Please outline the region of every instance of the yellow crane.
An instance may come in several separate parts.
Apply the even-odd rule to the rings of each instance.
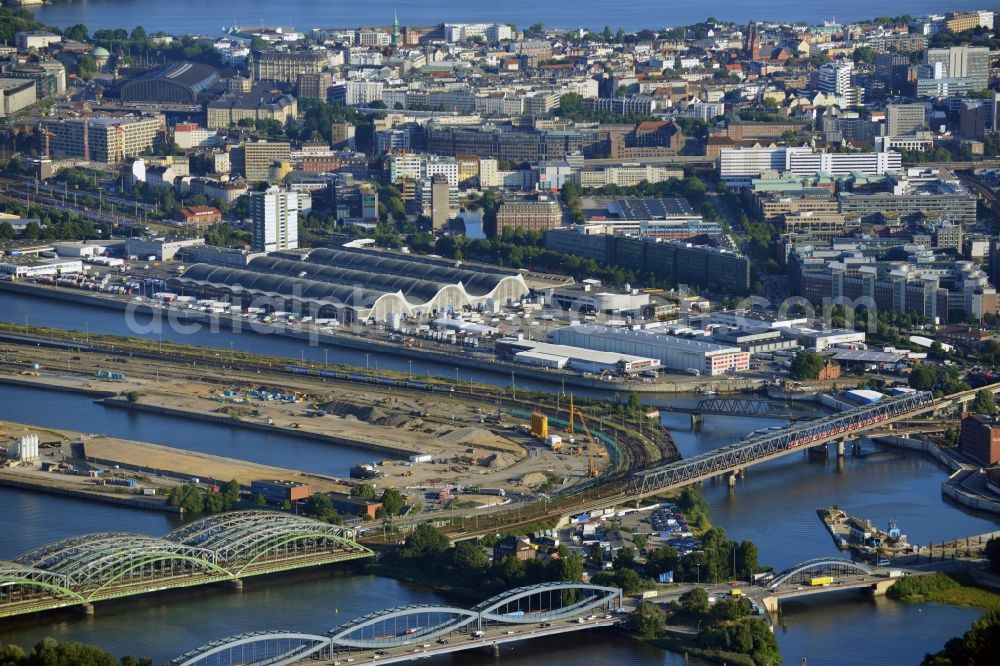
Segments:
[[[573,394],[570,394],[570,400],[568,426],[568,432],[572,435],[575,431],[575,421],[577,416],[579,416],[583,433],[587,441],[588,469],[588,474],[590,478],[595,478],[599,475],[599,471],[594,460],[596,445],[582,413],[577,413],[574,406]]]

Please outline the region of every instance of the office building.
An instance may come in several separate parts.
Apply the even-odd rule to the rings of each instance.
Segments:
[[[24,109],[29,107],[37,102],[36,91],[35,81],[18,78],[0,78],[0,118],[8,118]]]
[[[242,120],[272,120],[284,125],[297,116],[297,100],[290,95],[283,94],[264,84],[259,84],[245,90],[232,91],[207,104],[207,127],[216,129],[229,127],[238,123]]]
[[[995,416],[975,414],[962,419],[958,450],[970,457],[978,464],[984,467],[993,466],[1000,462],[1000,423]]]
[[[499,237],[505,229],[515,229],[535,231],[542,231],[562,226],[563,216],[561,205],[555,198],[545,195],[538,195],[532,198],[508,198],[503,200],[498,208],[496,233]]]
[[[971,226],[975,224],[977,195],[969,191],[959,180],[949,173],[935,170],[921,171],[917,169],[910,169],[905,172],[887,174],[888,191],[868,193],[842,192],[837,195],[840,203],[840,212],[849,217],[865,220],[893,220],[904,221],[928,218]]]
[[[287,502],[295,502],[308,499],[311,494],[310,486],[304,483],[284,480],[251,480],[251,496],[256,501],[262,497],[267,504],[278,506],[282,506]]]
[[[251,183],[271,180],[272,174],[272,168],[276,163],[287,162],[291,161],[290,144],[286,142],[271,142],[262,140],[246,142],[242,147],[233,151],[237,158],[237,170]]]
[[[329,72],[305,72],[299,74],[297,78],[297,85],[298,99],[320,99],[326,101],[328,97],[329,88],[334,84],[333,75]]]
[[[891,137],[898,137],[924,129],[925,123],[925,106],[921,104],[889,104],[886,110],[886,119],[887,125],[886,134]]]
[[[854,63],[851,61],[842,61],[822,65],[819,70],[818,88],[822,92],[836,95],[839,97],[843,97],[851,86],[851,79],[854,69]]]
[[[875,77],[884,83],[888,93],[898,93],[908,89],[910,82],[911,63],[908,57],[892,52],[878,53],[875,57]]]
[[[959,111],[959,134],[964,137],[971,138],[982,137],[987,131],[992,129],[991,105],[981,100],[964,100]]]
[[[955,79],[967,79],[969,90],[976,91],[987,89],[989,82],[989,48],[985,47],[963,46],[956,46],[948,48],[927,49],[925,59],[925,63],[930,66],[939,66],[940,77],[936,75],[932,78]]]
[[[376,189],[368,183],[355,183],[352,179],[342,176],[337,176],[332,179],[329,189],[332,200],[335,220],[341,225],[373,226],[378,223],[378,194]]]
[[[356,136],[356,128],[352,123],[345,121],[339,121],[331,123],[331,147],[335,150],[355,150],[356,146],[355,138]]]
[[[601,264],[621,266],[639,272],[647,272],[666,278],[676,284],[688,284],[715,288],[726,293],[745,294],[749,292],[751,284],[750,262],[747,258],[737,253],[713,246],[653,238],[590,232],[591,224],[580,227],[553,229],[545,233],[545,244],[548,249],[592,259]]]
[[[117,164],[126,158],[136,156],[152,148],[163,129],[163,120],[159,117],[103,117],[78,118],[47,122],[45,126],[49,133],[51,155],[80,158],[87,161]]]
[[[259,81],[279,81],[291,83],[295,83],[300,74],[321,72],[330,64],[327,54],[322,51],[289,52],[274,50],[267,50],[255,55],[253,59],[254,69],[254,78]]]
[[[250,211],[253,224],[254,241],[253,246],[255,252],[266,252],[294,249],[298,248],[298,223],[299,197],[298,193],[273,186],[266,191],[250,193]]]
[[[444,229],[447,225],[450,218],[451,209],[450,200],[450,188],[448,178],[442,174],[435,174],[431,179],[431,214],[432,230],[437,231]]]

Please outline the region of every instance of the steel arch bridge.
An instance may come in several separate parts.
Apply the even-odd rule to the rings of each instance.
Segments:
[[[568,624],[559,622],[585,618],[585,613],[599,609],[609,611],[621,608],[622,594],[621,589],[581,583],[553,582],[513,589],[486,600],[470,609],[440,605],[412,605],[390,608],[364,615],[333,629],[324,635],[283,631],[247,633],[212,642],[175,658],[166,666],[275,666],[306,661],[326,661],[365,651],[380,655],[379,663],[413,657],[408,649],[416,645],[429,646],[425,641],[437,639],[440,651],[448,652],[477,647],[503,639],[509,640],[529,638],[530,634],[500,629],[531,624],[548,627],[555,623],[560,623],[558,627],[542,634],[589,628],[584,622]],[[453,634],[472,639],[450,646],[447,637]],[[490,639],[490,631],[498,635]],[[483,635],[482,641],[474,640]]]
[[[791,567],[780,573],[768,583],[768,587],[773,591],[786,582],[797,582],[818,574],[823,574],[835,576],[842,576],[846,574],[860,574],[873,575],[873,570],[866,566],[856,562],[840,558],[817,558],[802,562]]]
[[[353,533],[341,527],[278,512],[264,511],[242,511],[219,514],[191,523],[163,537],[126,533],[103,533],[70,537],[27,552],[9,562],[0,561],[0,617],[78,605],[165,589],[202,585],[297,568],[371,556],[373,552],[352,541]]]

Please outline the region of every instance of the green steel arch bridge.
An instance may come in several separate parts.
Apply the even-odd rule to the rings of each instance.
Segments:
[[[72,537],[46,545],[23,554],[11,561],[0,561],[0,618],[74,606],[92,614],[95,602],[171,589],[217,583],[228,583],[240,587],[244,578],[373,556],[372,551],[355,542],[353,532],[342,527],[274,511],[237,511],[214,515],[181,527],[162,537],[125,533],[99,533]]]

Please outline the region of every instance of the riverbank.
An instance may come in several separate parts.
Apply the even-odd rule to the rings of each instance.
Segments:
[[[0,469],[0,486],[8,487],[103,503],[112,504],[138,509],[151,510],[177,514],[183,513],[180,508],[169,505],[165,497],[126,496],[88,491],[59,484],[53,483],[49,480],[37,479],[14,473],[7,469]]]
[[[609,381],[568,372],[545,370],[498,360],[486,354],[464,350],[454,352],[402,346],[397,343],[343,333],[325,333],[310,329],[248,321],[244,319],[187,310],[157,308],[147,304],[100,296],[85,292],[11,281],[0,281],[0,290],[41,298],[124,312],[129,311],[154,317],[170,318],[177,322],[199,324],[214,330],[226,329],[234,333],[248,332],[259,335],[275,335],[308,343],[311,347],[326,345],[365,353],[435,363],[448,370],[458,367],[477,372],[487,372],[502,376],[539,381],[554,386],[564,386],[618,393],[688,393],[711,389],[719,393],[736,393],[762,384],[749,379],[731,380],[724,378],[695,378],[682,375],[662,377],[660,381],[648,384],[640,382]]]

